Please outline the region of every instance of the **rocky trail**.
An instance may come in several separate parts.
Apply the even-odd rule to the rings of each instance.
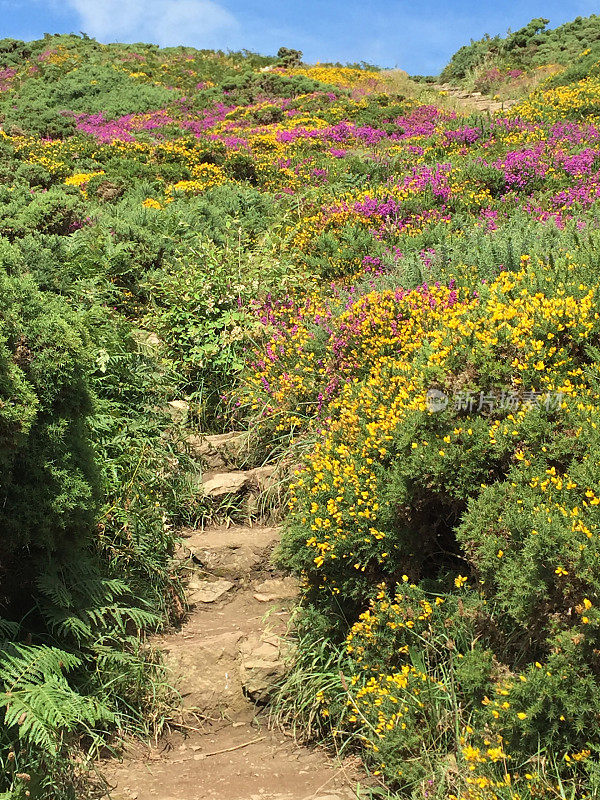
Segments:
[[[281,677],[290,648],[285,635],[297,587],[293,578],[279,574],[271,565],[271,552],[280,535],[277,527],[238,525],[183,531],[179,556],[190,571],[188,586],[189,615],[179,630],[156,637],[154,643],[164,652],[174,683],[182,697],[181,720],[155,747],[133,741],[126,746],[122,761],[110,760],[101,765],[110,800],[334,800],[349,800],[360,796],[356,788],[360,776],[354,763],[338,761],[321,749],[301,746],[288,733],[269,728],[264,706],[277,679]],[[202,476],[206,494],[217,498],[240,492],[253,504],[270,474],[268,470],[248,471],[233,468],[232,435],[194,441],[210,471]]]
[[[515,100],[495,100],[491,97],[484,95],[480,92],[470,92],[464,89],[447,84],[432,84],[431,88],[435,89],[443,95],[452,98],[465,110],[471,112],[486,112],[493,113],[507,111],[519,101]]]

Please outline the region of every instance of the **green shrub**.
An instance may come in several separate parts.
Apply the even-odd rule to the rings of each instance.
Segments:
[[[78,195],[53,186],[47,191],[32,191],[26,186],[20,186],[11,191],[4,187],[1,194],[4,202],[0,219],[0,234],[11,239],[27,235],[34,231],[43,234],[67,235],[81,225],[81,221],[84,215],[83,205]]]

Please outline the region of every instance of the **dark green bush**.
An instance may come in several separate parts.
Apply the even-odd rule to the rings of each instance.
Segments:
[[[12,278],[0,271],[3,400],[2,407],[2,502],[0,510],[0,525],[3,531],[3,568],[7,567],[6,559],[27,547],[51,552],[73,542],[91,525],[98,498],[97,477],[86,427],[86,419],[92,411],[92,399],[88,378],[91,356],[88,337],[82,322],[59,299],[41,294],[31,279],[18,277]],[[22,563],[18,558],[20,577],[23,581]]]

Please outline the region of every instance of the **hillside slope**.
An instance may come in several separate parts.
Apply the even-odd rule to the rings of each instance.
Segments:
[[[441,74],[440,79],[451,84],[467,84],[476,90],[491,94],[500,93],[504,96],[520,94],[532,89],[540,80],[553,75],[558,75],[556,81],[567,83],[588,76],[592,66],[600,60],[600,16],[594,15],[585,18],[581,17],[555,28],[548,28],[548,19],[534,18],[529,24],[514,32],[508,32],[506,36],[486,36],[460,48],[453,56]]]

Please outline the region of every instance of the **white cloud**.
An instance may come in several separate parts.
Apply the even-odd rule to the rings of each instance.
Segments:
[[[81,30],[101,41],[149,41],[163,46],[190,45],[201,47],[226,47],[226,37],[238,28],[237,20],[231,13],[213,0],[67,0],[68,4],[79,14]]]

